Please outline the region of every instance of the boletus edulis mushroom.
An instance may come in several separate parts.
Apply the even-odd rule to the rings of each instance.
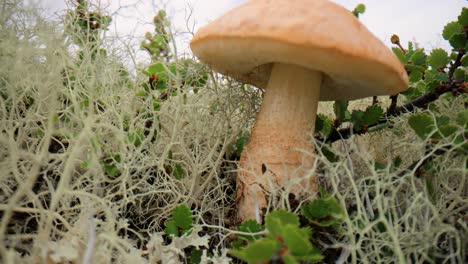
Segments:
[[[248,143],[243,150],[239,165],[236,196],[239,220],[254,219],[267,207],[268,197],[271,191],[283,188],[298,199],[316,194],[318,188],[316,176],[310,172],[314,161],[312,156],[304,153],[313,153],[312,137],[319,100],[355,99],[379,95],[392,95],[406,90],[408,86],[408,77],[403,66],[388,48],[378,39],[346,9],[328,0],[250,0],[200,29],[191,41],[191,49],[200,60],[211,66],[213,70],[265,90],[264,98]]]

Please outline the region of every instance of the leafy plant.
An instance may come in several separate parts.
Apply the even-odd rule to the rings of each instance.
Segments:
[[[301,208],[302,215],[306,217],[312,224],[324,227],[335,225],[341,222],[345,218],[344,210],[337,200],[333,197],[323,193],[322,197],[316,199],[312,202],[308,204],[304,204]]]
[[[184,204],[181,204],[175,208],[172,213],[172,217],[164,222],[165,227],[164,232],[170,237],[179,237],[189,233],[193,226],[192,212],[188,206]]]
[[[307,227],[300,227],[299,217],[293,213],[282,210],[275,210],[266,215],[265,220],[265,228],[268,232],[267,235],[259,239],[253,236],[249,238],[244,236],[243,240],[249,243],[245,246],[241,247],[237,244],[237,249],[230,250],[230,254],[248,263],[252,263],[267,262],[273,259],[278,259],[282,260],[286,263],[299,263],[300,261],[317,262],[323,258],[320,251],[311,243],[312,235],[312,230]],[[250,220],[241,225],[239,229],[245,232],[257,232],[262,230],[261,226]]]

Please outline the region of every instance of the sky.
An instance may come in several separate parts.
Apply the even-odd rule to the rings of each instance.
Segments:
[[[437,47],[449,48],[449,44],[440,36],[444,26],[447,22],[457,19],[462,7],[468,7],[468,0],[332,0],[352,11],[357,4],[362,3],[366,5],[366,12],[360,17],[360,21],[380,39],[390,46],[390,36],[395,33],[399,35],[403,44],[409,41],[416,41],[427,50]],[[225,13],[229,10],[245,2],[245,0],[90,0],[95,3],[101,3],[113,17],[113,22],[109,34],[113,36],[141,41],[145,32],[154,30],[151,22],[154,15],[160,8],[165,8],[175,29],[178,50],[178,54],[190,53],[189,42],[192,35],[186,32],[193,31]],[[67,5],[61,0],[28,0],[38,2],[49,16],[54,16],[62,14]],[[144,60],[144,55],[141,51],[137,57]]]

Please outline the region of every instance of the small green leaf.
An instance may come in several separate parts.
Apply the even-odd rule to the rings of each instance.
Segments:
[[[179,180],[183,179],[185,176],[185,171],[181,164],[177,163],[176,163],[174,167],[173,174],[176,179]]]
[[[143,131],[142,133],[141,129],[136,129],[134,133],[128,133],[127,137],[128,137],[129,142],[130,142],[136,146],[136,147],[140,146],[145,137]]]
[[[374,169],[377,171],[382,171],[386,170],[387,167],[386,164],[375,161],[374,164]]]
[[[455,34],[450,38],[449,43],[451,44],[452,48],[456,50],[461,49],[463,49],[467,43],[467,39],[465,34],[459,33],[461,34]]]
[[[120,175],[121,172],[120,171],[117,166],[121,162],[121,158],[120,155],[114,155],[114,156],[104,159],[102,165],[103,169],[108,176],[112,178],[114,178]]]
[[[309,240],[311,238],[307,237],[304,237],[297,226],[288,225],[284,227],[283,238],[286,246],[292,255],[298,256],[307,255],[308,253],[312,251],[313,247]]]
[[[304,256],[301,256],[300,259],[306,263],[316,263],[322,261],[324,257],[323,256],[320,250],[316,248],[312,248],[314,249],[308,254]]]
[[[411,72],[409,76],[409,79],[410,83],[414,83],[420,81],[422,79],[423,75],[423,73],[422,72],[418,72],[414,71],[416,72]]]
[[[432,67],[433,69],[437,69],[445,67],[448,63],[449,62],[449,58],[448,54],[445,50],[439,48],[432,50],[432,51],[428,57],[427,59],[428,65]]]
[[[409,119],[408,122],[410,126],[420,138],[424,140],[434,131],[435,127],[435,125],[434,120],[430,114],[424,113],[413,114]]]
[[[461,65],[464,67],[468,67],[468,54],[466,54],[462,57],[461,61]]]
[[[454,125],[450,124],[446,125],[444,125],[439,127],[439,130],[443,137],[448,137],[454,134],[458,129],[458,127]]]
[[[300,263],[296,258],[295,256],[288,254],[286,254],[282,256],[282,259],[285,264],[298,264]]]
[[[147,70],[147,71],[149,74],[150,75],[159,75],[165,72],[165,66],[161,63],[157,63],[150,65]]]
[[[349,102],[346,100],[339,100],[335,101],[333,106],[335,115],[337,119],[341,122],[345,121],[347,118],[347,111],[349,114],[349,111],[347,110]]]
[[[441,115],[436,117],[436,122],[437,126],[439,126],[448,125],[450,122],[450,118],[448,116],[444,115]]]
[[[364,125],[368,125],[366,126],[372,125],[378,122],[383,115],[384,114],[384,110],[379,105],[375,104],[366,109],[366,112],[365,110],[362,122],[363,120]]]
[[[450,22],[444,27],[442,35],[445,40],[450,40],[452,36],[456,34],[460,34],[463,28],[461,24],[456,21],[451,21],[453,22]]]
[[[329,146],[325,145],[323,145],[323,147],[321,149],[322,153],[327,159],[329,161],[333,163],[339,161],[339,156],[334,153]]]
[[[405,64],[405,69],[410,72],[423,72],[427,69],[426,68],[421,66],[409,64]]]
[[[400,61],[402,64],[406,64],[407,62],[407,60],[403,51],[399,48],[393,47],[392,50],[393,52]]]
[[[284,225],[288,225],[299,226],[299,220],[298,216],[293,213],[283,210],[276,210],[271,212],[266,216],[265,221],[265,226],[271,234],[282,234]]]
[[[312,202],[313,203],[301,205],[301,211],[304,216],[308,218],[322,219],[328,216],[330,212],[328,204],[324,199],[317,199]]]
[[[166,235],[167,235],[170,237],[175,237],[179,236],[179,233],[178,228],[174,220],[166,220],[164,223],[165,227],[164,231]]]
[[[437,85],[441,82],[439,81],[443,81],[447,82],[448,80],[448,76],[446,73],[440,72],[435,69],[427,69],[425,73],[425,78],[426,82],[437,81]]]
[[[148,96],[148,92],[146,91],[138,91],[135,95],[135,96],[140,97],[147,97]]]
[[[461,13],[458,17],[458,23],[462,25],[463,26],[468,26],[468,8],[464,7],[463,8]]]
[[[315,126],[315,131],[320,133],[325,136],[329,135],[331,132],[333,124],[333,121],[327,116],[323,114],[318,114],[316,119]]]
[[[181,204],[175,208],[172,213],[172,218],[174,221],[177,227],[179,227],[183,229],[188,229],[191,227],[192,223],[192,213],[189,207],[185,204]]]
[[[468,110],[465,109],[457,114],[456,119],[457,124],[463,127],[468,127]]]
[[[263,231],[265,229],[255,220],[248,220],[244,222],[238,227],[239,232],[240,231],[250,233],[255,233]],[[261,236],[260,235],[254,236],[243,235],[239,235],[239,238],[244,239],[250,241],[256,240],[260,239]]]
[[[402,163],[402,160],[400,156],[397,156],[393,161],[392,167],[393,166],[394,168],[398,168]]]
[[[191,251],[190,260],[190,264],[197,264],[201,263],[202,256],[203,252],[202,250],[194,249]]]
[[[416,65],[420,66],[425,64],[427,56],[425,54],[423,49],[417,49],[412,55],[410,59],[410,61],[412,61],[414,65]]]
[[[419,91],[418,87],[422,85],[420,85],[421,82],[418,82],[416,87],[412,86],[409,87],[409,89],[401,93],[403,95],[407,97],[407,99],[411,100],[417,97],[423,93]],[[422,82],[423,84],[425,89],[425,87],[424,82]]]
[[[365,126],[363,119],[364,121],[364,118],[365,112],[360,110],[354,110],[351,114],[351,120],[353,124],[355,130],[360,131],[363,127],[364,124]]]
[[[455,79],[459,79],[463,80],[464,79],[466,74],[467,74],[465,69],[462,67],[457,68],[454,72],[453,76]]]
[[[270,238],[265,238],[265,239],[254,241],[244,248],[240,250],[230,250],[230,254],[235,257],[240,259],[250,264],[255,264],[269,261],[277,251],[279,251],[281,247],[280,243],[276,239]]]
[[[311,222],[317,225],[322,226],[329,226],[339,222],[343,219],[345,215],[344,210],[340,204],[335,198],[328,195],[323,195],[323,197],[315,200],[311,203],[302,205],[301,210],[302,214]]]

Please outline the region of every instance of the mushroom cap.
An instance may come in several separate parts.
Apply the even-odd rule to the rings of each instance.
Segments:
[[[195,35],[190,44],[193,53],[202,61],[208,64],[216,71],[230,76],[240,81],[251,84],[263,89],[267,86],[273,63],[293,64],[324,73],[320,95],[320,100],[354,99],[377,95],[395,94],[408,89],[408,76],[403,66],[392,52],[346,9],[327,0],[251,0],[227,13],[199,30]]]

